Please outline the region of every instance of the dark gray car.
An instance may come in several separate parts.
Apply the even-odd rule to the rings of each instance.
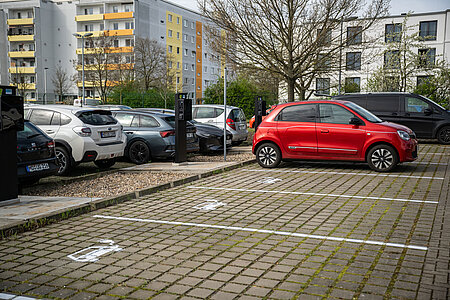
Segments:
[[[129,158],[131,162],[138,164],[142,164],[147,162],[152,159],[163,159],[172,158],[175,153],[175,117],[173,114],[153,113],[131,110],[112,111],[114,117],[123,125],[123,130],[127,137],[127,145],[125,149],[125,155]],[[199,150],[199,142],[196,133],[196,128],[192,125],[188,125],[186,129],[187,135],[187,152],[194,152]]]

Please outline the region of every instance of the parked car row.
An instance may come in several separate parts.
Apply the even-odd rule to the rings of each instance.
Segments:
[[[28,183],[37,182],[39,178],[54,174],[63,175],[68,174],[73,167],[83,162],[93,162],[100,168],[108,168],[115,164],[117,158],[125,156],[132,162],[138,164],[146,163],[153,159],[166,159],[175,156],[175,116],[173,111],[158,109],[131,109],[127,107],[111,106],[100,110],[101,106],[93,107],[84,107],[61,105],[27,105],[24,110],[24,116],[27,121],[24,131],[18,132],[18,173],[22,183]],[[224,142],[224,130],[215,126],[198,122],[194,120],[187,123],[186,133],[187,141],[187,152],[206,152],[223,150]],[[227,131],[225,147],[230,148],[232,144],[233,132]],[[242,135],[240,131],[237,140],[242,140]],[[229,110],[234,112],[233,107]]]

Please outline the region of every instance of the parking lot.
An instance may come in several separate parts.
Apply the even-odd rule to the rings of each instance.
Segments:
[[[449,299],[450,211],[448,205],[450,147],[436,144],[421,144],[417,162],[403,164],[392,173],[374,173],[367,165],[341,162],[304,162],[286,163],[275,169],[263,169],[254,164],[70,219],[0,241],[0,289],[8,294],[32,297],[84,299],[148,299],[174,299],[182,297],[186,299],[262,299],[313,299],[324,298],[347,299],[357,298],[378,299],[386,298],[411,299]]]

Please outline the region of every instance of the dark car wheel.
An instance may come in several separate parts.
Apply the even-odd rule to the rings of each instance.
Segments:
[[[276,167],[280,164],[281,160],[281,153],[278,147],[272,143],[265,143],[261,145],[257,148],[256,154],[256,158],[259,165],[265,168],[272,168]]]
[[[64,175],[68,174],[72,167],[71,162],[71,158],[67,150],[63,147],[57,146],[55,149],[56,156],[58,161],[59,167],[57,174],[58,175]]]
[[[150,159],[150,150],[148,146],[145,142],[141,141],[134,141],[130,146],[128,152],[128,156],[131,162],[135,163],[136,164],[142,164],[147,163]]]
[[[105,160],[100,160],[94,161],[94,164],[101,169],[107,169],[113,166],[116,162],[116,160],[114,159],[103,159]]]
[[[450,144],[450,126],[445,126],[440,129],[439,130],[437,134],[437,138],[439,143],[442,144],[446,145]]]
[[[371,169],[378,172],[386,172],[390,171],[395,168],[398,163],[398,159],[397,154],[393,147],[386,145],[377,145],[370,150],[367,155],[367,161]]]

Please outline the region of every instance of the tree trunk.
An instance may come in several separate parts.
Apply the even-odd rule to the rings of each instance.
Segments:
[[[295,79],[293,78],[289,78],[287,79],[288,87],[288,102],[292,102],[294,101],[295,83]]]

